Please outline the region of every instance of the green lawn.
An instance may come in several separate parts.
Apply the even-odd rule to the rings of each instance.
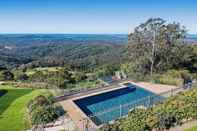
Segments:
[[[197,126],[194,126],[194,127],[184,130],[185,131],[197,131]]]
[[[33,75],[35,72],[40,71],[44,73],[45,74],[49,72],[53,72],[58,71],[63,68],[61,67],[43,67],[45,68],[40,68],[28,69],[26,73],[28,74],[26,75]]]
[[[93,88],[97,86],[98,82],[99,81],[93,81],[87,82],[89,81],[82,81],[84,82],[80,82],[75,86],[78,86],[82,88]]]
[[[3,88],[8,90],[8,92],[0,98],[0,131],[22,131],[26,129],[26,128],[30,126],[27,121],[27,116],[26,112],[27,110],[26,106],[29,101],[35,97],[43,93],[44,90],[40,90],[24,89],[14,89],[11,87],[0,86],[0,90],[1,89]]]

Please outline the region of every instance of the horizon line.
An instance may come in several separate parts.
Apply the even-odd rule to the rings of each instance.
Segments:
[[[81,34],[86,35],[127,35],[130,33],[80,33],[82,32],[78,33],[56,33],[50,32],[42,33],[38,32],[40,33],[32,32],[25,33],[27,32],[21,33],[23,32],[15,33],[8,33],[4,32],[6,33],[0,33],[0,35],[32,35],[36,34],[45,35],[83,35]]]
[[[127,35],[131,33],[85,33],[87,32],[81,33],[83,32],[75,33],[64,33],[50,32],[18,32],[14,33],[6,32],[4,33],[0,32],[0,35],[33,35],[37,34],[44,35]],[[194,33],[190,32],[192,33],[187,33],[187,35],[197,35],[197,33]]]

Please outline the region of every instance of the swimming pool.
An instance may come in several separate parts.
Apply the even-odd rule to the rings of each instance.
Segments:
[[[124,83],[126,84],[122,84],[126,87],[115,90],[99,94],[92,96],[87,97],[76,100],[74,100],[74,101],[87,116],[93,116],[95,117],[91,117],[92,121],[97,125],[98,125],[117,119],[121,116],[124,116],[128,114],[128,111],[132,108],[129,106],[123,106],[125,107],[121,108],[121,105],[125,105],[148,96],[152,96],[155,94],[153,93],[130,83]],[[100,113],[102,112],[106,111],[105,112],[107,113]],[[96,115],[96,116],[93,115],[97,114]]]

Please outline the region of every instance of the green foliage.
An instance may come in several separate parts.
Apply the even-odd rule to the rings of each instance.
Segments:
[[[103,128],[101,128],[97,131],[119,131],[119,125],[117,123],[113,125],[111,124],[105,124],[101,127]]]
[[[191,72],[197,73],[197,61],[196,63],[197,59],[197,45],[195,44],[193,45],[185,45],[180,49],[181,55],[182,57],[178,60],[179,62],[177,66],[180,68],[184,68],[190,71]]]
[[[120,130],[125,131],[130,131],[132,129],[134,131],[144,131],[149,129],[148,125],[147,127],[146,119],[148,115],[148,113],[147,115],[145,109],[142,109],[138,108],[140,109],[135,109],[130,112],[127,118],[126,118],[122,120],[121,119],[120,126]]]
[[[87,77],[85,73],[83,72],[77,72],[73,75],[75,76],[75,80],[79,82],[87,79]]]
[[[152,129],[161,130],[169,129],[170,128],[177,125],[180,125],[186,121],[194,119],[197,119],[197,107],[196,103],[197,99],[197,89],[193,89],[193,90],[185,92],[182,92],[177,95],[173,97],[169,98],[164,102],[147,109],[140,109],[142,108],[132,110],[129,114],[128,117],[120,119],[119,121],[107,126],[108,130],[110,130],[114,127],[118,127],[117,131],[131,131],[129,130],[136,131],[147,131],[145,130],[151,131]]]
[[[161,74],[163,75],[157,74],[155,74],[152,79],[152,82],[159,84],[173,85],[177,85],[178,86],[182,85],[182,79],[170,76],[171,75]]]
[[[132,63],[127,63],[121,64],[120,69],[121,67],[121,71],[122,69],[128,76],[132,77],[132,78],[136,76],[137,75],[133,75],[138,73],[137,69],[136,64],[135,64],[131,62]]]
[[[30,77],[31,81],[34,82],[44,82],[46,77],[44,73],[42,71],[38,71],[36,72],[31,76]]]
[[[98,87],[98,86],[100,83],[100,81],[96,80],[92,81],[86,81],[80,82],[76,84],[76,87],[85,88],[91,88]]]
[[[15,80],[14,79],[14,75],[11,71],[7,70],[0,72],[0,80],[5,81]]]
[[[152,80],[155,83],[163,84],[174,85],[181,86],[183,82],[183,80],[184,78],[193,77],[194,80],[195,78],[195,73],[191,73],[187,70],[178,70],[172,69],[174,70],[169,70],[165,73],[161,74],[157,74],[153,75]]]
[[[12,37],[12,40],[9,36],[5,40],[3,36],[0,40],[4,39],[4,43],[8,43],[6,42],[9,41],[9,46],[14,47],[11,51],[7,50],[1,50],[0,55],[0,65],[3,67],[13,68],[14,67],[22,66],[22,68],[48,67],[60,66],[62,67],[65,65],[70,65],[75,68],[82,70],[92,70],[96,67],[101,66],[104,64],[116,64],[120,62],[119,58],[121,57],[121,54],[124,48],[124,45],[109,42],[104,41],[92,40],[81,39],[80,41],[76,41],[71,39],[63,39],[59,40],[57,39],[53,40],[53,36],[49,38],[45,39],[40,38],[40,36],[30,36],[26,35],[22,37]]]
[[[4,78],[4,75],[2,74],[2,70],[0,73],[0,80],[1,82]]]
[[[176,66],[180,61],[179,61],[182,57],[182,53],[179,49],[183,47],[184,40],[186,33],[185,28],[181,27],[179,23],[165,23],[167,22],[160,18],[154,18],[148,20],[144,23],[135,28],[135,31],[129,35],[129,40],[128,47],[130,59],[133,63],[135,63],[138,69],[142,74],[146,74],[156,72],[162,72]]]
[[[37,125],[42,124],[46,124],[50,122],[52,122],[57,119],[60,115],[62,115],[61,111],[62,111],[60,107],[59,107],[52,103],[54,102],[50,100],[52,99],[50,99],[44,96],[39,96],[37,97],[33,100],[29,102],[28,106],[31,119],[32,123],[32,124]]]
[[[185,131],[197,131],[197,126],[194,126],[194,127],[184,130]]]
[[[21,81],[26,81],[30,78],[27,76],[28,75],[24,73],[20,75],[19,74],[18,79]]]
[[[113,75],[115,72],[116,71],[120,69],[120,65],[116,64],[117,65],[104,65],[100,67],[95,69],[94,71],[97,77],[101,77],[109,75]]]
[[[22,71],[24,70],[18,69],[13,70],[15,76],[15,80],[18,81],[19,81],[25,84],[29,84],[33,83],[35,85],[37,84],[39,88],[54,88],[56,87],[64,89],[69,88],[80,87],[89,88],[96,87],[100,82],[98,81],[98,77],[95,72],[91,73],[87,73],[83,71],[75,70],[74,70],[67,66],[64,67],[51,67],[28,69],[27,68],[26,72]]]
[[[14,75],[14,79],[17,81],[26,81],[30,78],[29,77],[26,73],[27,72],[23,70],[27,69],[25,68],[22,70],[13,70]]]

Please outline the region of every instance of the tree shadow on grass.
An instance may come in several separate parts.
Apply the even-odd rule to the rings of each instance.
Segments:
[[[4,95],[8,92],[6,89],[0,89],[0,97]]]
[[[16,100],[20,97],[21,97],[27,94],[32,92],[34,90],[28,89],[7,89],[7,93],[5,94],[1,97],[0,98],[0,115]]]

